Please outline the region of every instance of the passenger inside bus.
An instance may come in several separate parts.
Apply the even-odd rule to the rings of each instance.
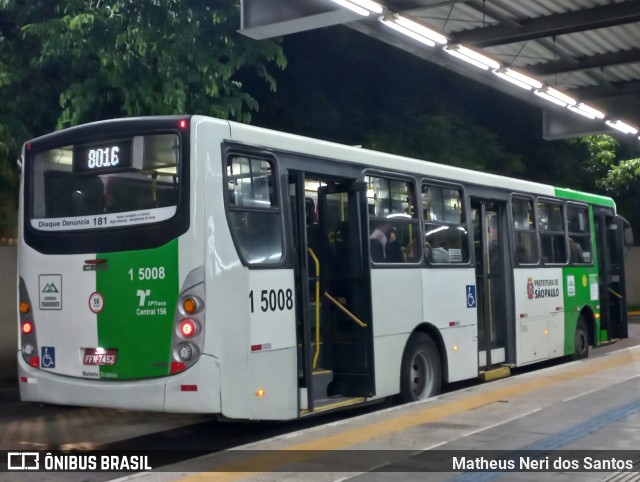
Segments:
[[[579,243],[574,240],[573,238],[569,237],[570,258],[572,263],[583,263],[585,262],[583,253],[582,248]]]
[[[405,258],[398,237],[397,229],[395,227],[391,227],[388,232],[388,240],[385,252],[385,261],[391,263],[401,263],[405,262]]]

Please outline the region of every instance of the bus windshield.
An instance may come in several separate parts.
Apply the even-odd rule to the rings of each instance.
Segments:
[[[99,229],[155,223],[175,216],[179,197],[179,186],[178,167],[180,156],[179,136],[175,134],[156,134],[104,141],[89,144],[70,145],[39,152],[34,157],[31,172],[31,199],[30,222],[32,228],[42,231],[55,231]]]

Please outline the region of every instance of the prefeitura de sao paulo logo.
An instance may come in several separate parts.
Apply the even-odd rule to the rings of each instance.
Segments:
[[[533,280],[532,278],[528,278],[527,287],[527,296],[529,300],[532,300],[534,297],[534,287]]]

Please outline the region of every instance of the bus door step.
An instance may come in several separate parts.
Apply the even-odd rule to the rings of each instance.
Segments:
[[[509,366],[502,366],[494,368],[485,371],[481,371],[479,375],[480,379],[485,382],[492,381],[498,379],[509,377],[511,373]]]
[[[316,400],[327,398],[327,390],[328,386],[333,380],[333,371],[324,369],[317,369],[312,372],[312,391],[313,399]]]

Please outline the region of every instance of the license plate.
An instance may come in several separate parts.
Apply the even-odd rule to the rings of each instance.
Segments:
[[[83,365],[115,365],[117,360],[117,349],[107,349],[85,348],[83,355]]]

